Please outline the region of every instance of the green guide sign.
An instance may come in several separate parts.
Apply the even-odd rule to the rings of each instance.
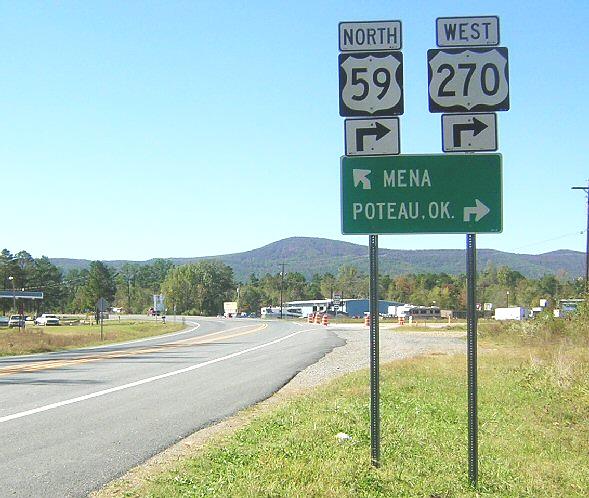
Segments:
[[[502,159],[500,154],[476,154],[463,155],[436,154],[432,155],[408,155],[365,157],[341,157],[341,170],[342,234],[454,233],[498,233],[502,231]]]

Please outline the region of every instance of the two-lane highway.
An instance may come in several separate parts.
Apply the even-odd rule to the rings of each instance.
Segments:
[[[344,342],[325,328],[291,322],[266,322],[248,319],[232,320],[195,318],[187,320],[187,331],[120,345],[25,357],[0,358],[0,431],[2,438],[0,457],[0,496],[41,496],[48,497],[83,496],[198,429],[209,425],[269,396],[300,371]]]

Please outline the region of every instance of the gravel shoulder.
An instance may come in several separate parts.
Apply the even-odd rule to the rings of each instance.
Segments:
[[[345,345],[335,349],[320,360],[299,373],[288,383],[268,399],[221,422],[198,431],[164,451],[156,455],[141,465],[132,469],[123,476],[89,495],[94,498],[118,497],[136,490],[153,475],[173,468],[178,461],[195,454],[213,437],[229,435],[247,424],[256,417],[270,410],[279,404],[297,395],[347,373],[369,368],[369,333],[367,327],[354,324],[330,325],[330,330],[347,341]],[[381,325],[379,335],[381,364],[406,358],[429,354],[451,354],[466,353],[465,332],[433,330],[410,332],[397,330],[397,326]]]

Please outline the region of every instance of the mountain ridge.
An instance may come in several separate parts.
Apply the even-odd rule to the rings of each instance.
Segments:
[[[166,258],[180,265],[208,259],[219,260],[233,268],[236,281],[246,281],[252,273],[259,276],[268,273],[277,273],[284,262],[288,271],[301,273],[309,279],[313,274],[330,272],[336,275],[339,268],[344,265],[353,265],[363,272],[368,272],[368,246],[342,241],[313,237],[304,237],[298,236],[284,239],[244,252],[202,257]],[[561,249],[536,255],[503,252],[493,249],[477,249],[477,264],[480,271],[490,264],[498,266],[507,266],[529,278],[539,278],[546,274],[554,274],[572,278],[584,275],[584,253],[565,249]],[[419,249],[405,250],[380,248],[379,253],[379,271],[383,274],[397,275],[409,273],[439,273],[460,274],[465,273],[465,251],[460,249]],[[64,258],[50,258],[51,262],[64,270],[88,268],[91,260]],[[118,260],[104,260],[106,264],[118,270],[124,263],[151,264],[157,257],[144,261]]]

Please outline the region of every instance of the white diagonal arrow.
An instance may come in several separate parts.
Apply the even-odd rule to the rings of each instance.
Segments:
[[[361,169],[353,169],[353,175],[354,187],[358,187],[361,182],[363,190],[371,190],[371,181],[367,177],[371,172],[371,170]]]
[[[475,214],[475,222],[477,222],[491,211],[491,210],[478,199],[475,199],[475,207],[464,207],[464,222],[469,222],[471,214]]]

